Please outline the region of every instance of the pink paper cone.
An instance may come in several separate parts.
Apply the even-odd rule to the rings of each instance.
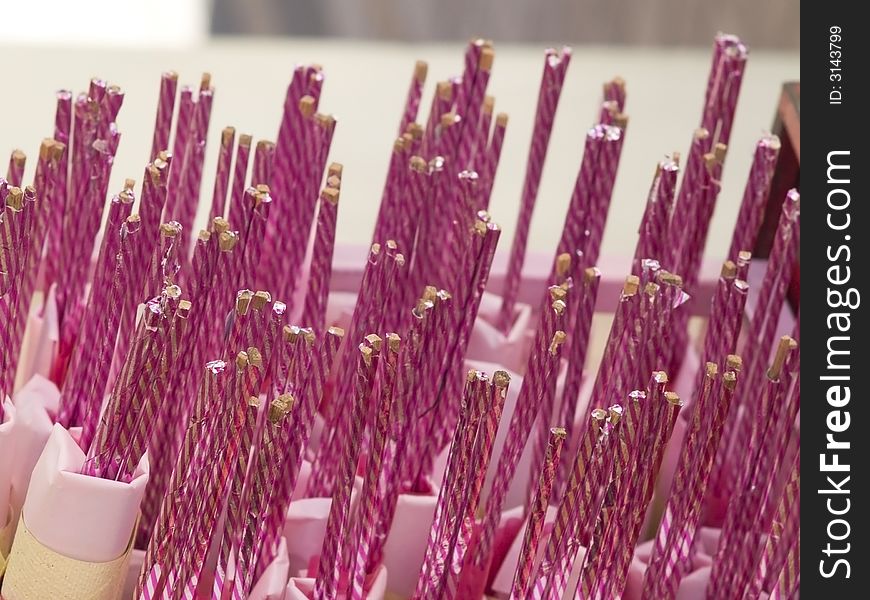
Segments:
[[[523,372],[526,366],[532,338],[532,308],[527,304],[516,304],[513,323],[508,333],[504,334],[497,325],[499,321],[502,297],[489,293],[484,293],[468,346],[466,357],[470,360],[479,361],[489,361],[497,357],[500,368],[519,373]]]
[[[22,342],[21,353],[16,376],[15,389],[19,389],[35,375],[48,377],[56,351],[59,338],[58,318],[55,297],[55,286],[53,285],[48,294],[44,308],[40,315],[40,307],[36,303],[28,317],[28,322]]]
[[[257,583],[256,583],[248,596],[248,600],[279,600],[284,598],[285,591],[289,577],[289,571],[290,567],[289,558],[287,551],[286,541],[282,539],[279,545],[278,553],[276,557],[265,570]]]
[[[56,386],[44,376],[36,374],[12,397],[16,412],[15,443],[15,459],[11,465],[12,481],[11,503],[16,509],[20,509],[24,502],[33,470],[52,432],[53,420],[50,415],[57,412],[60,394]]]
[[[421,571],[428,540],[428,536],[434,516],[437,500],[437,495],[417,495],[403,494],[398,497],[394,519],[384,547],[384,564],[390,576],[387,588],[390,594],[394,594],[400,598],[409,598],[414,592]]]

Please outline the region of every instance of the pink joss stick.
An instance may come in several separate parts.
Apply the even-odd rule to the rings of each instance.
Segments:
[[[158,103],[150,157],[155,158],[161,151],[169,150],[169,138],[176,98],[178,74],[171,70],[162,74],[158,99]]]
[[[368,402],[374,383],[374,378],[378,364],[382,341],[377,335],[369,334],[359,348],[356,375],[356,386],[352,408],[351,427],[348,440],[343,446],[330,510],[313,595],[314,600],[331,600],[337,597],[342,574],[341,556],[350,517],[350,496],[357,464],[359,447],[364,429]]]
[[[11,152],[6,178],[10,185],[15,186],[21,186],[26,162],[26,155],[21,149],[16,149]]]
[[[444,574],[449,565],[448,557],[453,545],[455,527],[460,525],[456,518],[466,493],[468,462],[479,422],[483,412],[482,401],[486,397],[478,393],[488,384],[488,378],[482,372],[471,370],[467,373],[458,422],[454,430],[446,466],[424,557],[422,570],[417,582],[414,598],[420,600],[431,597],[441,597]]]
[[[580,441],[567,486],[559,504],[555,521],[546,546],[542,562],[536,575],[534,587],[534,598],[561,598],[567,585],[568,576],[575,559],[577,548],[586,542],[589,532],[582,526],[583,522],[591,522],[590,516],[597,514],[598,491],[595,484],[597,478],[595,474],[603,460],[604,440],[609,434],[602,431],[606,424],[607,412],[602,409],[595,409],[590,416]]]
[[[261,140],[257,142],[252,170],[252,185],[258,185],[263,184],[270,185],[272,175],[275,146],[275,144],[267,140]]]
[[[213,190],[211,206],[209,214],[209,223],[216,217],[226,215],[227,200],[230,184],[232,156],[233,149],[235,144],[235,129],[232,127],[227,127],[222,130],[220,146]]]
[[[774,135],[770,134],[763,137],[756,145],[754,157],[742,200],[733,234],[730,248],[727,257],[733,260],[737,260],[737,254],[741,251],[754,251],[760,226],[762,222],[781,145],[779,138]]]
[[[389,333],[386,337],[386,347],[381,356],[380,398],[375,408],[375,422],[371,432],[366,474],[356,520],[357,542],[352,567],[349,595],[353,600],[362,600],[366,597],[365,582],[368,575],[367,568],[372,539],[377,529],[376,517],[378,513],[380,496],[379,489],[383,469],[385,452],[388,445],[396,380],[398,373],[398,361],[401,340],[397,334]]]
[[[527,594],[531,590],[534,579],[534,568],[537,552],[543,533],[544,523],[550,500],[550,495],[555,478],[561,447],[566,435],[565,429],[559,428],[552,428],[550,432],[543,468],[529,510],[529,518],[525,530],[523,542],[516,569],[510,596],[511,600],[519,600],[527,598]]]
[[[578,307],[575,313],[573,328],[570,332],[568,346],[568,366],[562,393],[560,409],[557,416],[559,422],[565,423],[566,435],[566,450],[571,450],[575,447],[572,441],[577,409],[587,352],[588,352],[591,329],[601,276],[600,272],[595,266],[584,269],[581,281],[574,284],[577,288],[574,292],[574,304]],[[563,454],[557,474],[556,488],[557,492],[561,490],[568,476],[570,451]]]
[[[405,132],[408,125],[416,120],[422,94],[422,90],[427,76],[428,66],[426,62],[417,60],[414,70],[404,109],[398,130],[398,136]]]
[[[495,371],[487,398],[489,403],[477,434],[472,465],[472,482],[469,487],[468,495],[465,501],[464,513],[461,517],[459,536],[454,546],[447,571],[444,590],[445,600],[457,598],[459,592],[457,588],[471,540],[473,536],[480,496],[492,455],[492,449],[505,401],[510,380],[509,374],[505,371]]]
[[[508,331],[514,319],[514,308],[520,283],[530,225],[551,133],[565,75],[571,56],[570,49],[566,47],[560,52],[551,49],[546,52],[544,70],[539,93],[535,123],[528,159],[522,195],[520,212],[511,250],[503,293],[503,301],[500,314],[500,326],[503,331]]]
[[[318,330],[322,330],[325,324],[326,311],[332,270],[332,261],[335,243],[338,204],[340,191],[333,187],[326,187],[321,191],[319,208],[307,290],[301,322],[309,325]]]
[[[247,174],[250,151],[252,140],[252,136],[248,134],[241,134],[236,149],[236,155],[233,167],[233,174],[227,208],[225,210],[227,217],[235,223],[241,223],[242,216],[247,212],[244,206],[244,193],[247,186]]]

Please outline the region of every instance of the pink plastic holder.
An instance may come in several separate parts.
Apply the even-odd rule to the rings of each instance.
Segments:
[[[489,361],[494,356],[498,356],[501,368],[518,373],[523,373],[526,367],[533,331],[532,308],[529,304],[516,304],[512,326],[506,334],[497,328],[502,302],[502,297],[488,292],[483,294],[478,315],[473,328],[466,355],[467,359],[475,361]]]
[[[15,394],[12,402],[15,406],[16,424],[14,429],[15,451],[15,458],[11,463],[12,488],[11,503],[17,510],[23,505],[33,470],[42,453],[53,427],[53,420],[50,415],[57,412],[60,394],[56,386],[42,375],[37,374],[32,377]]]

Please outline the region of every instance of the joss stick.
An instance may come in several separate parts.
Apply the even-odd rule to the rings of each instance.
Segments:
[[[372,428],[366,474],[356,520],[356,550],[352,559],[352,565],[349,596],[355,600],[361,600],[366,596],[364,587],[367,574],[368,558],[371,546],[371,541],[377,526],[375,520],[378,511],[379,495],[379,483],[381,478],[391,421],[400,346],[401,341],[398,335],[391,333],[386,335],[386,347],[380,362],[381,371],[380,398],[375,408],[375,422]]]
[[[754,251],[757,238],[764,214],[776,165],[781,144],[777,136],[771,134],[763,137],[757,142],[754,156],[749,175],[733,232],[730,248],[727,257],[735,261],[739,251]]]
[[[635,252],[633,267],[634,274],[639,275],[640,264],[643,259],[667,260],[664,246],[668,240],[668,227],[672,211],[679,167],[674,160],[660,162],[657,166],[656,173],[649,195],[645,212],[640,225],[639,237]]]
[[[307,291],[305,297],[305,302],[301,321],[311,326],[318,331],[324,329],[332,268],[332,262],[335,243],[335,233],[339,195],[339,190],[332,187],[326,187],[321,191],[318,215]]]
[[[452,600],[458,595],[457,587],[473,532],[481,492],[492,455],[492,449],[505,401],[510,378],[506,371],[496,371],[492,378],[492,384],[488,387],[486,400],[489,404],[479,429],[474,450],[474,459],[472,465],[472,479],[465,502],[464,513],[461,517],[458,541],[453,545],[452,554],[448,560],[449,564],[445,584],[445,600]]]
[[[711,572],[710,587],[711,593],[719,593],[723,586],[737,585],[747,569],[747,564],[754,564],[756,544],[752,542],[756,533],[749,528],[757,521],[756,515],[758,506],[764,500],[763,496],[766,486],[761,486],[761,481],[768,481],[771,476],[760,459],[764,452],[765,446],[776,440],[770,440],[771,410],[781,402],[784,384],[791,376],[786,370],[788,354],[794,350],[796,343],[789,336],[783,336],[780,341],[775,358],[767,373],[767,383],[751,420],[752,431],[745,449],[739,450],[738,463],[741,470],[736,489],[728,508],[717,555]],[[743,558],[739,553],[748,555]]]
[[[169,138],[176,97],[178,74],[172,71],[162,73],[158,101],[158,106],[155,121],[150,157],[154,160],[161,151],[169,150]]]
[[[222,132],[214,183],[211,206],[209,214],[209,223],[216,217],[225,215],[227,206],[228,194],[230,184],[232,156],[232,152],[235,144],[235,129],[232,127],[225,127]]]
[[[592,323],[601,275],[599,270],[592,267],[583,270],[582,288],[575,284],[575,300],[573,304],[577,306],[568,345],[568,366],[561,398],[561,409],[557,417],[565,425],[566,435],[566,451],[562,456],[557,472],[556,489],[559,494],[568,476],[570,454],[574,447],[572,440],[581,385],[583,381],[583,371],[588,350]]]
[[[241,223],[242,216],[246,213],[244,205],[244,192],[247,186],[247,174],[252,136],[248,134],[241,134],[236,148],[236,153],[235,160],[233,164],[233,174],[229,197],[225,210],[226,216],[236,222]]]
[[[724,374],[720,386],[715,383],[718,368],[715,363],[707,363],[703,382],[683,444],[677,469],[664,513],[655,540],[644,582],[645,593],[657,598],[673,598],[686,569],[686,564],[699,522],[701,503],[712,466],[712,457],[721,435],[725,416],[728,412],[736,381],[736,373],[729,370]],[[728,361],[733,363],[739,357],[731,357]]]
[[[615,434],[606,427],[608,413],[602,409],[594,409],[591,414],[580,442],[567,486],[558,506],[557,513],[534,584],[534,598],[561,598],[566,588],[569,574],[580,545],[584,544],[591,532],[587,530],[598,510],[600,481],[602,477],[609,477],[605,467],[609,463],[608,440]]]
[[[485,201],[484,210],[488,210],[488,206],[490,200],[495,177],[497,171],[504,142],[508,120],[508,115],[505,113],[498,113],[489,146],[486,149],[483,176],[483,184],[485,188],[483,195]]]
[[[416,120],[422,94],[422,89],[425,82],[428,70],[427,62],[418,60],[415,64],[414,71],[406,100],[404,109],[398,130],[398,135],[404,133],[408,125]]]
[[[7,172],[6,178],[10,185],[18,187],[22,186],[22,182],[26,161],[26,155],[21,149],[16,149],[11,152]]]
[[[273,166],[275,144],[267,140],[261,140],[257,142],[252,170],[252,185],[270,185],[271,181]]]
[[[521,279],[521,271],[524,260],[528,235],[549,141],[565,75],[571,56],[570,49],[566,47],[560,52],[551,49],[546,52],[544,71],[539,91],[535,122],[522,194],[521,207],[510,255],[503,293],[503,302],[500,314],[500,326],[503,331],[507,332],[514,319],[514,308]]]
[[[238,569],[240,560],[238,543],[243,534],[249,506],[254,465],[259,451],[259,440],[261,432],[257,426],[261,412],[261,403],[258,397],[252,396],[246,399],[242,420],[237,425],[240,444],[237,459],[230,480],[229,492],[227,504],[226,519],[220,544],[219,556],[215,574],[214,591],[216,595],[220,595],[222,590],[226,593],[235,586],[236,581],[240,581]],[[247,353],[250,355],[255,348],[250,348]]]
[[[537,549],[543,533],[544,523],[550,500],[550,495],[554,481],[562,444],[565,438],[566,432],[561,428],[552,428],[550,432],[543,468],[529,510],[529,517],[515,573],[510,598],[515,599],[524,599],[532,587]]]
[[[131,265],[118,265],[118,255],[121,245],[122,236],[126,236],[126,230],[120,230],[130,215],[134,198],[130,190],[126,189],[112,199],[85,311],[67,372],[63,382],[61,404],[57,420],[65,426],[81,425],[91,403],[102,404],[104,389],[96,389],[100,382],[94,382],[95,390],[83,388],[90,372],[96,365],[96,361],[107,361],[112,358],[100,355],[92,357],[93,348],[104,340],[98,336],[100,332],[107,336],[116,331],[117,326],[105,330],[103,324],[105,320],[113,321],[119,312],[106,302],[112,298],[114,278],[123,275],[117,270],[127,268]]]
[[[555,374],[561,348],[566,336],[562,330],[551,332],[560,325],[565,309],[565,302],[557,299],[550,305],[545,304],[536,338],[536,343],[529,360],[529,365],[511,421],[507,439],[497,467],[497,475],[487,501],[479,541],[475,551],[474,561],[477,566],[481,567],[489,561],[496,527],[504,500],[514,475],[524,446],[537,414],[538,401],[543,393],[543,387]]]
[[[314,596],[315,600],[325,600],[336,597],[341,576],[341,556],[350,514],[350,498],[357,464],[358,452],[364,428],[368,400],[371,393],[378,364],[382,341],[378,336],[370,333],[359,347],[356,375],[356,385],[352,410],[351,427],[347,443],[343,445],[339,463],[340,471],[337,476],[318,569],[318,575],[315,583]]]
[[[414,595],[415,598],[437,597],[441,595],[444,573],[448,566],[447,561],[454,530],[458,523],[455,519],[464,495],[470,451],[473,446],[479,421],[482,415],[483,409],[479,401],[480,382],[485,386],[487,382],[485,374],[470,369],[467,374],[458,423],[455,428],[446,466],[424,557],[423,565]]]

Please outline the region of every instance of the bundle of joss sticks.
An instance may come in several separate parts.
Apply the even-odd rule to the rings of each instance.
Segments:
[[[419,118],[427,64],[417,62],[394,143],[373,237],[355,299],[344,307],[331,287],[342,165],[327,162],[337,121],[319,110],[325,74],[318,65],[295,68],[275,142],[221,130],[210,207],[199,207],[214,90],[207,74],[198,86],[178,86],[176,73],[163,74],[150,156],[137,197],[134,180],[105,202],[120,134],[116,124],[124,93],[96,78],[85,93],[59,92],[53,135],[41,143],[32,185],[22,187],[26,156],[14,151],[0,189],[0,332],[0,423],[21,432],[0,461],[33,470],[30,487],[0,478],[0,518],[8,513],[15,542],[0,551],[5,600],[32,597],[56,572],[35,569],[32,546],[91,570],[118,557],[92,558],[86,538],[54,544],[42,528],[46,489],[37,474],[48,468],[55,436],[69,438],[79,457],[74,468],[54,466],[76,481],[96,482],[93,502],[134,489],[132,528],[101,521],[100,532],[131,539],[116,572],[90,570],[112,581],[86,597],[113,598],[124,593],[139,598],[479,598],[489,595],[542,599],[797,598],[799,577],[799,326],[780,336],[791,312],[784,302],[799,238],[799,194],[783,198],[775,245],[767,262],[751,261],[780,147],[774,135],[758,143],[727,258],[717,281],[703,280],[702,261],[748,54],[740,39],[718,35],[701,117],[684,160],[677,152],[657,165],[641,220],[631,273],[623,281],[597,373],[587,362],[602,274],[596,266],[627,126],[625,82],[618,78],[604,84],[602,103],[590,129],[553,264],[524,340],[525,367],[515,374],[499,366],[500,351],[517,325],[528,234],[557,107],[571,56],[570,49],[546,50],[518,218],[500,298],[486,291],[500,230],[487,212],[508,122],[485,93],[495,57],[491,41],[470,42],[461,75],[437,84],[427,119]],[[324,498],[318,553],[293,556],[293,505]],[[19,417],[37,404],[53,431],[44,451],[28,457]],[[411,528],[393,527],[412,498],[429,506],[429,518]],[[496,332],[483,356],[468,352],[483,322]],[[689,335],[691,315],[707,315],[701,335]],[[208,213],[207,227],[193,235],[197,215]],[[712,289],[710,305],[696,300]]]

